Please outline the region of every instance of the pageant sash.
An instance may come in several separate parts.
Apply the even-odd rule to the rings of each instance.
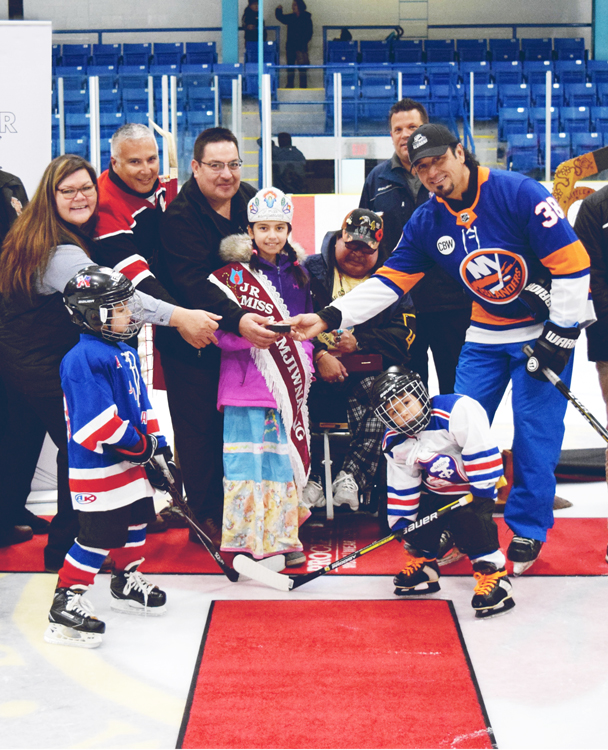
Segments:
[[[289,453],[294,475],[294,479],[300,495],[307,480],[310,468],[310,442],[307,401],[312,377],[310,365],[302,344],[288,337],[283,337],[268,349],[251,348],[250,352],[278,406],[289,440]],[[231,299],[248,311],[279,321],[290,317],[289,310],[273,285],[265,274],[251,270],[248,263],[233,262],[214,272],[208,279],[214,283]]]

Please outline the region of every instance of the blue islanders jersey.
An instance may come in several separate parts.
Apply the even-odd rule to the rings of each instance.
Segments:
[[[342,327],[351,326],[369,317],[406,292],[436,263],[461,284],[473,301],[472,322],[466,340],[482,343],[511,343],[536,338],[542,329],[518,298],[521,292],[539,271],[549,270],[552,279],[550,320],[563,327],[586,324],[594,319],[589,293],[589,258],[557,202],[540,183],[516,173],[478,168],[478,194],[469,208],[456,212],[441,197],[433,196],[414,213],[404,229],[400,242],[383,267],[367,282],[332,304],[342,311]]]
[[[496,483],[503,473],[502,455],[491,435],[487,414],[478,402],[466,396],[452,394],[435,396],[431,400],[431,420],[426,430],[411,438],[393,430],[386,430],[383,441],[383,450],[387,458],[387,509],[389,526],[396,529],[404,528],[417,518],[421,491],[423,487],[436,494],[446,496],[446,505],[457,497],[470,492],[479,497],[496,499]]]
[[[81,511],[105,511],[128,505],[142,498],[153,496],[154,491],[147,478],[145,468],[122,459],[110,446],[129,449],[137,445],[141,434],[156,434],[160,446],[167,445],[164,437],[159,434],[159,425],[152,409],[141,373],[138,355],[133,348],[122,342],[110,343],[88,334],[81,334],[80,341],[62,360],[60,370],[68,435],[69,479],[73,507]]]

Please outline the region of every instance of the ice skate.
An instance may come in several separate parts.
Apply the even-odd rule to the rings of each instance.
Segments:
[[[94,617],[92,604],[83,597],[88,587],[84,585],[75,585],[71,587],[58,587],[55,592],[51,608],[48,617],[50,623],[44,635],[44,640],[50,644],[73,646],[87,648],[96,648],[102,643],[102,635],[105,631],[105,623]]]
[[[111,608],[113,611],[137,615],[160,616],[166,612],[166,593],[145,579],[137,569],[145,559],[142,558],[131,563],[122,571],[113,572],[110,585],[112,598]]]
[[[353,511],[357,511],[359,506],[358,486],[351,474],[341,471],[332,484],[333,500],[333,506],[348,504]]]
[[[514,535],[509,545],[507,552],[507,558],[513,562],[513,572],[514,576],[518,576],[531,567],[538,557],[544,542],[537,540]]]
[[[440,540],[437,555],[437,562],[440,567],[446,566],[456,562],[465,557],[465,554],[458,549],[451,534],[448,530],[444,530]]]
[[[474,576],[476,580],[475,593],[471,603],[475,611],[475,618],[483,619],[505,613],[514,607],[515,603],[512,597],[512,585],[509,580],[505,566],[499,569],[492,563],[483,561],[473,563]]]
[[[411,556],[405,567],[394,579],[394,583],[396,587],[394,593],[400,596],[412,596],[434,593],[440,590],[440,586],[439,582],[440,574],[436,558],[417,557]]]

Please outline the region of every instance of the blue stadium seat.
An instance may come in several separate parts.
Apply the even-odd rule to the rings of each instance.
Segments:
[[[587,72],[591,82],[598,84],[601,83],[608,83],[608,61],[600,60],[587,60]]]
[[[117,89],[99,89],[99,105],[100,113],[115,113],[121,110],[122,101],[120,91]]]
[[[123,64],[126,66],[144,66],[147,68],[149,64],[152,51],[151,43],[125,43],[123,46]]]
[[[557,60],[554,64],[555,75],[560,82],[564,85],[568,83],[585,83],[587,79],[586,65],[584,60]]]
[[[517,37],[510,39],[489,39],[489,49],[491,57],[493,63],[509,61],[518,61],[520,58],[520,41]]]
[[[125,124],[135,123],[138,124],[143,124],[149,127],[149,116],[146,108],[141,110],[134,110],[129,112],[125,112]]]
[[[506,141],[511,135],[518,134],[527,134],[529,127],[529,110],[525,107],[511,108],[513,107],[504,107],[499,110],[499,141]]]
[[[187,100],[186,92],[184,88],[178,85],[176,88],[176,105],[178,111],[182,111],[185,109]],[[156,116],[159,117],[162,110],[162,86],[159,85],[154,88],[154,105]],[[171,96],[171,92],[169,88],[169,105],[170,107]]]
[[[181,66],[181,63],[183,55],[183,43],[154,43],[153,54],[153,65],[170,65]]]
[[[560,108],[561,129],[565,132],[569,133],[580,132],[589,132],[590,128],[590,108],[583,106],[578,107],[570,106]]]
[[[391,49],[390,44],[387,40],[379,41],[369,41],[363,40],[359,42],[360,54],[360,63],[386,63],[390,62],[390,55]]]
[[[91,54],[91,46],[87,44],[64,44],[62,48],[61,65],[65,67],[74,67],[81,66],[86,70]]]
[[[181,76],[184,87],[199,86],[211,87],[213,80],[213,66],[209,64],[190,64],[184,63],[182,66],[182,71]]]
[[[326,57],[325,63],[356,63],[358,60],[358,42],[354,40],[346,41],[332,40],[327,42]]]
[[[552,61],[530,60],[523,63],[524,76],[530,86],[536,83],[545,83],[547,70],[552,73],[552,82],[554,79],[554,70]]]
[[[456,83],[459,76],[459,70],[458,66],[455,62],[441,63],[426,63],[426,73],[429,85],[444,85],[452,83]]]
[[[240,75],[244,76],[244,65],[240,63],[216,63],[213,67],[214,75],[218,76],[219,80],[220,98],[232,98],[232,80],[236,78]]]
[[[89,77],[96,76],[99,80],[99,89],[114,89],[117,85],[117,68],[113,65],[89,65],[87,73]]]
[[[402,94],[403,98],[410,98],[424,105],[428,109],[430,98],[430,91],[429,86],[425,85],[413,86],[402,86]]]
[[[445,85],[439,85],[429,86],[430,90],[430,98],[428,108],[430,117],[443,120],[448,120],[459,115],[462,110],[463,98],[463,90],[461,86]]]
[[[52,63],[54,68],[58,64],[61,56],[61,45],[57,44],[52,44]]]
[[[64,90],[64,112],[67,113],[71,112],[74,113],[86,113],[88,110],[89,99],[87,90]]]
[[[585,42],[583,38],[556,38],[554,40],[554,54],[557,60],[582,60],[586,58]]]
[[[245,68],[243,87],[243,94],[257,98],[258,94],[258,62],[245,63],[244,70]],[[278,85],[278,76],[273,64],[274,63],[268,62],[263,63],[263,74],[271,74],[271,96],[276,96]]]
[[[571,159],[571,138],[570,134],[561,132],[562,133],[552,133],[551,138],[551,156],[550,167],[552,172],[563,162]],[[545,139],[540,136],[539,141],[541,162],[545,163]]]
[[[393,59],[394,63],[418,63],[423,61],[423,47],[422,40],[418,39],[406,40],[400,39],[393,42]]]
[[[591,121],[594,128],[597,132],[601,132],[603,133],[608,132],[608,106],[601,106],[599,107],[592,107],[590,111],[591,113]]]
[[[543,107],[531,107],[529,113],[531,126],[534,133],[540,134],[545,132],[546,109]],[[559,128],[559,115],[558,108],[554,107],[551,107],[551,132],[558,132]]]
[[[523,67],[521,61],[517,60],[512,60],[510,61],[500,61],[492,63],[492,73],[494,77],[494,81],[498,85],[510,84],[511,85],[523,83]]]
[[[474,99],[473,103],[475,120],[490,120],[498,118],[498,90],[494,83],[474,85]],[[470,96],[469,98],[469,106],[470,104]]]
[[[394,63],[392,67],[394,78],[397,79],[397,73],[402,72],[402,85],[423,85],[426,80],[426,69],[424,63],[419,62],[415,63],[402,63]]]
[[[452,62],[456,60],[455,42],[453,39],[431,40],[427,39],[424,43],[426,58],[427,63],[441,63]]]
[[[531,104],[535,107],[546,107],[546,84],[534,84],[530,87],[531,93]],[[563,87],[558,83],[553,83],[551,89],[551,106],[560,107],[564,106],[564,96]]]
[[[214,126],[214,112],[213,108],[204,109],[194,111],[192,110],[187,112],[187,131],[192,134],[197,134],[206,129]]]
[[[359,86],[358,67],[353,63],[347,63],[343,64],[334,64],[326,67],[325,71],[324,82],[327,99],[333,99],[333,73],[340,73],[342,78],[342,93],[343,97],[353,98],[354,96],[358,96]],[[346,94],[347,89],[352,93]]]
[[[482,84],[487,84],[491,83],[492,73],[489,62],[485,61],[461,62],[460,65],[460,73],[464,84],[467,89],[470,84],[470,73],[473,72],[475,85]]]
[[[602,107],[608,106],[608,83],[597,83],[597,91],[598,105]]]
[[[216,42],[187,42],[184,62],[188,64],[207,64],[212,65],[217,62]]]
[[[359,74],[361,98],[359,111],[363,120],[386,120],[386,112],[395,99],[395,88],[392,79],[392,73],[390,66],[387,70],[379,68],[360,69]],[[379,107],[379,100],[387,103]]]
[[[521,84],[507,84],[498,86],[498,96],[501,107],[517,108],[518,107],[530,107],[530,86],[524,83]]]
[[[115,131],[125,123],[125,114],[121,112],[100,112],[100,138],[103,140],[110,139]]]
[[[597,150],[603,146],[603,133],[599,132],[589,132],[585,133],[581,132],[571,133],[571,139],[572,157],[574,158],[583,154]]]
[[[565,102],[567,106],[577,107],[580,106],[586,106],[588,107],[597,106],[597,88],[596,84],[588,82],[589,83],[567,84],[564,85]]]
[[[88,138],[72,139],[65,138],[65,154],[73,154],[88,160],[89,158],[89,147]]]
[[[149,74],[156,78],[160,78],[164,75],[178,77],[180,73],[180,65],[174,64],[159,64],[151,63],[149,69]]]
[[[509,170],[527,173],[539,167],[539,158],[538,135],[531,133],[527,134],[514,134],[509,137],[507,143],[507,167]]]
[[[71,89],[81,90],[86,88],[87,82],[86,68],[80,66],[68,67],[58,66],[55,70],[55,74],[56,78],[62,78],[63,82],[64,90]]]
[[[96,66],[111,66],[118,67],[122,53],[122,49],[120,44],[94,44],[92,47],[92,54],[91,63]]]
[[[263,61],[266,63],[279,64],[279,58],[278,49],[275,41],[265,41],[263,44]],[[245,63],[257,63],[258,59],[258,42],[245,42]]]
[[[88,137],[90,130],[90,115],[83,113],[66,113],[65,118],[65,137],[71,139],[85,139]]]
[[[124,89],[122,92],[122,98],[123,108],[126,113],[143,110],[147,111],[148,107],[148,89]]]
[[[525,61],[548,61],[552,59],[552,38],[521,38],[521,47],[522,59]]]
[[[473,62],[486,61],[488,49],[486,39],[459,39],[457,43],[457,52],[461,65],[465,62]]]
[[[126,66],[124,65],[118,68],[118,76],[119,88],[123,89],[136,88],[145,88],[148,84],[148,71],[147,66]]]

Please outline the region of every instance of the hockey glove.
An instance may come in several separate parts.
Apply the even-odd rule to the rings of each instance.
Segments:
[[[558,375],[562,372],[568,362],[580,333],[580,329],[576,327],[568,328],[562,328],[549,320],[545,324],[543,332],[534,345],[533,355],[528,360],[526,367],[528,373],[537,380],[548,381],[542,372],[543,368],[548,368]]]
[[[531,281],[520,294],[518,298],[530,311],[536,322],[543,322],[547,320],[550,314],[551,294],[551,277],[547,278],[540,276]]]
[[[153,487],[165,492],[169,492],[170,484],[161,469],[151,463],[147,463],[145,467],[148,480]],[[160,455],[164,456],[167,465],[173,477],[175,477],[177,469],[174,462],[172,461],[173,455],[169,446],[165,446],[156,450],[155,455]]]
[[[147,435],[140,432],[135,428],[140,436],[139,442],[130,449],[114,447],[112,445],[114,451],[118,453],[123,459],[137,465],[145,465],[157,451],[158,445],[158,440],[154,434]]]

